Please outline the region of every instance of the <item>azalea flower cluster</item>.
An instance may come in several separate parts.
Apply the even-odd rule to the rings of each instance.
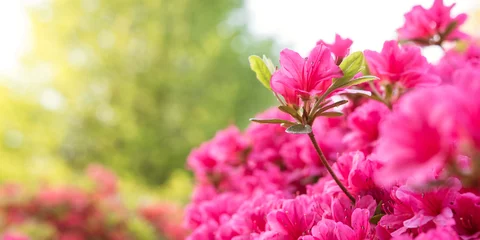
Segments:
[[[121,240],[138,239],[135,232],[130,229],[131,222],[137,216],[144,219],[151,226],[158,231],[158,236],[167,236],[171,239],[184,239],[185,230],[181,226],[178,212],[173,212],[171,206],[164,204],[160,204],[140,206],[137,210],[129,211],[122,201],[118,188],[117,178],[112,172],[100,165],[90,165],[85,173],[94,185],[91,190],[72,185],[68,186],[45,186],[33,192],[16,184],[5,184],[0,186],[0,239],[7,240],[51,239],[68,240],[99,239]],[[169,218],[168,225],[163,224],[159,226],[160,219]],[[177,217],[177,221],[171,220]]]
[[[351,40],[337,36],[332,45],[320,40],[306,59],[288,48],[280,53],[280,66],[276,67],[268,58],[250,57],[251,66],[264,86],[271,90],[281,105],[259,114],[243,133],[235,125],[218,132],[215,137],[192,151],[188,158],[188,166],[195,173],[196,185],[191,202],[186,209],[185,225],[193,231],[187,239],[263,239],[341,240],[386,239],[404,240],[449,239],[480,239],[480,97],[480,42],[458,30],[467,17],[463,14],[451,18],[450,10],[454,6],[445,6],[441,0],[436,0],[431,8],[415,7],[405,15],[405,25],[398,30],[399,39],[386,41],[381,52],[366,50],[362,53],[350,53]],[[449,43],[452,47],[438,63],[429,63],[420,49],[426,45],[445,48]]]

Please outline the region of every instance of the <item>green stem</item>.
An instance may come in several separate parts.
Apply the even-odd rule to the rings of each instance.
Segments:
[[[350,200],[355,204],[355,199],[349,192],[346,187],[342,184],[327,161],[316,140],[313,133],[309,133],[308,135],[315,148],[316,151],[319,156],[322,163],[336,183]]]

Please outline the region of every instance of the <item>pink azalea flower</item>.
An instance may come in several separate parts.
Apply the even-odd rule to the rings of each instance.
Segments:
[[[465,193],[458,196],[453,204],[452,209],[454,213],[454,218],[456,223],[453,228],[462,236],[462,239],[480,239],[480,197],[472,193]]]
[[[348,55],[350,51],[350,48],[353,42],[351,39],[347,38],[343,39],[339,34],[336,34],[334,43],[330,44],[326,43],[322,40],[318,41],[317,44],[318,45],[322,44],[328,47],[332,53],[333,53],[336,58],[336,63],[339,64],[341,63],[342,59]]]
[[[376,144],[379,134],[379,124],[390,112],[386,105],[377,101],[370,100],[355,109],[348,117],[348,125],[351,131],[344,136],[343,140],[349,148],[351,150],[361,150],[368,154],[373,148]]]
[[[465,50],[461,52],[455,48],[448,50],[439,62],[435,67],[435,71],[442,79],[443,83],[453,83],[453,74],[458,70],[467,67],[476,68],[480,68],[480,44],[473,41],[471,41]]]
[[[343,76],[341,69],[336,65],[329,49],[323,44],[318,44],[311,52],[307,59],[302,58],[298,53],[288,49],[284,49],[280,54],[281,69],[274,73],[271,79],[271,86],[273,91],[283,96],[288,103],[299,105],[299,95],[304,99],[309,99],[313,96],[317,96],[325,92],[332,83],[333,78],[338,78]]]
[[[353,207],[349,199],[342,197],[332,200],[331,217],[327,214],[314,226],[312,228],[310,236],[304,236],[299,239],[306,240],[341,240],[345,239],[352,240],[356,240],[373,239],[374,233],[369,221],[374,211],[376,204],[372,197],[368,196],[361,199]]]
[[[229,221],[225,228],[230,228],[229,232],[234,233],[230,235],[236,237],[242,236],[245,237],[251,236],[253,234],[259,234],[266,231],[267,221],[266,217],[269,212],[276,209],[280,208],[283,202],[279,200],[280,194],[270,194],[266,195],[262,194],[258,194],[252,198],[252,200],[245,202],[232,217]]]
[[[467,19],[467,14],[461,14],[455,17],[451,17],[451,9],[456,5],[446,6],[444,5],[443,0],[435,0],[432,8],[426,9],[419,5],[413,7],[411,11],[405,14],[405,25],[398,29],[399,39],[404,40],[429,40],[433,38],[436,41],[435,36],[439,36],[445,32],[451,23],[456,22],[456,28],[447,35],[445,40],[452,40],[465,39],[469,36],[458,29]]]
[[[435,75],[430,73],[430,65],[421,53],[420,48],[411,45],[399,46],[396,41],[386,41],[381,52],[380,53],[368,50],[364,51],[370,72],[374,75],[379,77],[381,82],[385,82],[393,84],[397,83],[402,87],[407,88],[431,86],[439,85],[441,79]]]
[[[253,144],[249,155],[248,164],[256,164],[251,167],[256,167],[266,162],[272,162],[281,158],[279,152],[281,147],[290,141],[292,138],[291,134],[285,133],[285,128],[280,126],[279,124],[263,124],[252,122],[246,130],[246,136]],[[275,119],[292,120],[291,116],[281,111],[277,108],[273,107],[260,114],[257,115],[256,118],[263,119]]]
[[[214,221],[210,220],[211,221],[206,221],[204,222],[193,231],[186,239],[187,240],[207,239],[215,239],[215,232],[218,228],[218,224]]]
[[[226,129],[217,133],[213,139],[208,142],[204,143],[198,148],[193,150],[187,158],[187,163],[189,167],[197,173],[197,179],[202,183],[211,183],[217,185],[225,184],[224,180],[225,180],[224,176],[230,171],[232,166],[236,166],[245,161],[244,156],[242,156],[242,152],[247,148],[249,144],[246,138],[242,134],[238,128],[234,126],[231,126]]]
[[[288,239],[298,239],[300,236],[308,234],[309,230],[314,225],[315,214],[309,210],[310,199],[303,195],[301,195],[294,199],[284,200],[281,209],[270,212],[267,216],[267,221],[270,231],[280,234],[282,236],[288,236],[287,240]]]
[[[405,185],[393,191],[394,195],[392,199],[394,199],[393,212],[389,213],[380,220],[379,225],[391,232],[392,236],[399,236],[406,232],[415,233],[420,229],[427,230],[436,226],[439,227],[452,226],[456,223],[453,218],[453,212],[450,205],[456,198],[461,187],[459,180],[454,178],[450,178],[446,185],[427,190],[415,190],[411,187]]]
[[[374,161],[368,157],[366,159],[362,152],[356,151],[358,152],[351,152],[342,154],[337,160],[333,167],[339,178],[353,195],[358,195],[362,196],[369,195],[373,196],[377,201],[386,201],[388,197],[388,193],[385,188],[377,185],[374,180],[374,173],[380,168],[380,164],[376,161]],[[340,188],[336,190],[340,193]]]
[[[411,177],[416,178],[420,182],[425,180],[440,170],[452,155],[455,140],[456,140],[459,120],[461,111],[458,107],[458,103],[462,97],[456,89],[449,86],[437,87],[439,88],[417,90],[405,95],[395,107],[394,111],[383,121],[380,127],[380,139],[376,151],[380,159],[385,165],[378,173],[379,184],[390,184],[396,181]]]
[[[227,192],[221,194],[214,198],[210,200],[197,203],[193,203],[188,206],[185,212],[185,223],[187,227],[196,229],[203,224],[210,222],[214,222],[218,225],[225,222],[229,220],[230,218],[237,210],[245,200],[247,196],[231,192]]]
[[[416,238],[413,237],[406,234],[392,238],[392,240],[434,240],[432,239],[439,240],[458,240],[460,239],[457,233],[450,227],[440,227],[442,228],[437,228],[429,230],[428,232],[419,234]]]
[[[454,84],[460,88],[463,94],[466,98],[463,104],[464,109],[466,109],[465,114],[465,128],[461,133],[461,138],[462,144],[466,145],[469,148],[473,148],[473,152],[474,151],[480,152],[480,130],[479,126],[480,120],[480,100],[478,97],[480,93],[480,64],[479,67],[466,67],[462,69],[458,70],[454,73]],[[472,152],[472,149],[468,149],[467,154]]]
[[[475,67],[467,65],[467,66],[458,70],[453,73],[453,81],[454,85],[455,85],[467,92],[469,92],[474,95],[478,93],[480,93],[480,65],[477,67]]]

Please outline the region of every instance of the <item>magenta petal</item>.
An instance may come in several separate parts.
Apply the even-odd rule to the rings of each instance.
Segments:
[[[352,229],[348,226],[344,224],[339,222],[340,223],[336,223],[336,229],[335,234],[338,240],[359,240],[363,238],[357,238],[356,234],[353,229]]]
[[[303,77],[303,73],[304,59],[296,52],[289,49],[285,49],[280,52],[280,63],[282,67],[281,71],[284,74],[289,78],[296,79],[300,79]]]

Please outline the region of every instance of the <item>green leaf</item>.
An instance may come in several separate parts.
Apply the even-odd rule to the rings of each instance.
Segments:
[[[268,58],[267,58],[264,54],[262,59],[264,63],[265,63],[271,74],[273,74],[274,73],[276,69],[274,64],[273,64],[272,60]]]
[[[351,54],[345,58],[339,66],[343,72],[344,76],[341,79],[344,81],[348,81],[352,78],[358,73],[364,69],[364,56],[362,52],[358,51]]]
[[[251,69],[256,73],[256,77],[267,89],[271,90],[270,83],[270,79],[272,75],[266,63],[259,57],[255,55],[253,55],[249,57],[249,61]]]
[[[343,116],[343,113],[341,112],[322,112],[317,115],[315,116],[319,117],[317,116],[330,117],[338,117]]]
[[[296,124],[297,123],[282,123],[281,126],[287,128],[288,128]]]
[[[340,88],[352,86],[375,80],[376,80],[379,78],[375,76],[364,76],[357,78],[345,83],[338,87]]]
[[[373,224],[377,224],[380,220],[380,219],[386,214],[382,213],[382,207],[383,201],[381,201],[377,204],[376,208],[374,212],[374,216],[371,217],[369,221]]]
[[[279,119],[262,119],[250,118],[249,120],[253,122],[262,123],[280,124],[284,123],[289,124],[296,124],[287,120]]]
[[[372,216],[369,221],[370,223],[374,224],[378,224],[378,223],[385,214],[379,214]]]
[[[323,112],[332,108],[334,108],[342,105],[348,103],[348,100],[342,100],[337,102],[336,102],[321,108],[320,109],[318,112]]]
[[[346,89],[340,94],[349,95],[360,95],[369,97],[372,96],[372,93],[369,91],[357,89]]]
[[[312,132],[312,129],[310,125],[296,124],[286,129],[287,134],[288,133],[297,134],[308,134]]]
[[[282,111],[294,117],[294,118],[298,118],[299,116],[299,115],[296,110],[289,106],[280,106],[277,108]]]

